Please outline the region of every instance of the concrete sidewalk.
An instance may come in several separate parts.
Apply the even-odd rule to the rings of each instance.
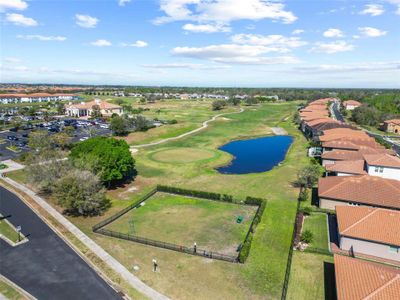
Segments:
[[[25,193],[29,196],[69,231],[79,240],[102,260],[112,269],[116,272],[137,291],[151,299],[163,300],[169,298],[159,293],[142,282],[120,263],[110,255],[107,252],[91,239],[51,206],[42,198],[38,196],[35,192],[9,178],[1,178],[6,182],[15,188]]]

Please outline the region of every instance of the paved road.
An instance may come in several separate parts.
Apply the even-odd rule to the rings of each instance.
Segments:
[[[341,113],[340,112],[340,107],[339,109],[340,103],[338,102],[334,102],[336,103],[333,103],[331,107],[335,117],[335,119],[341,122],[345,122],[345,121]]]
[[[28,236],[29,242],[13,248],[0,239],[0,273],[5,276],[38,299],[63,299],[67,300],[76,299],[122,299],[118,294],[79,256],[60,238],[18,197],[0,186],[0,212],[4,215],[12,214],[9,220],[14,225],[21,225],[23,234]]]

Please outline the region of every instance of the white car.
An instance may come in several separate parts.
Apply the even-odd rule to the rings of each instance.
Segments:
[[[107,124],[100,124],[99,127],[101,128],[108,129],[109,127],[109,125]]]
[[[78,140],[83,141],[84,141],[90,138],[88,137],[83,137]]]

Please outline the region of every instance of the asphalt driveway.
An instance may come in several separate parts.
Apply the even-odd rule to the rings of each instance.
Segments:
[[[67,300],[76,299],[122,299],[119,295],[79,256],[60,238],[20,199],[15,195],[2,187],[0,187],[0,214],[12,216],[8,219],[14,226],[21,225],[23,234],[29,238],[29,242],[13,248],[0,239],[0,273],[27,291],[38,299],[63,299]]]

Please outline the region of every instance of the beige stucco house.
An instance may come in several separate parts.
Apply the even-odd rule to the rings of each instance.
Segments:
[[[97,99],[89,102],[82,102],[78,104],[69,103],[69,104],[65,106],[66,115],[72,117],[85,118],[89,117],[93,115],[93,111],[97,108],[99,109],[102,116],[109,117],[114,114],[121,115],[123,114],[123,109],[121,106]]]

